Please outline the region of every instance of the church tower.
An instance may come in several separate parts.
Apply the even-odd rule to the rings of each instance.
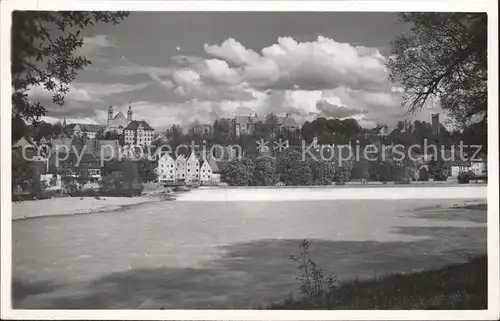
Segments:
[[[67,127],[67,124],[66,119],[64,116],[63,125],[62,123],[63,128]]]
[[[132,114],[131,105],[129,102],[129,108],[127,114],[127,121],[130,122],[134,119],[132,119]]]
[[[110,122],[112,119],[113,115],[113,111],[112,106],[110,106],[108,111],[108,115],[107,126],[110,126]]]

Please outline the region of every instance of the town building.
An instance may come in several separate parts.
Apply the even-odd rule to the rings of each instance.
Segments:
[[[124,132],[124,141],[126,145],[133,145],[150,146],[154,138],[154,129],[145,121],[132,121],[125,127]]]
[[[269,125],[267,117],[254,114],[255,115],[241,116],[236,116],[234,119],[234,133],[237,137],[254,134],[259,125],[263,126],[265,125]],[[290,113],[288,113],[284,116],[277,116],[275,119],[276,123],[275,125],[278,132],[288,131],[289,132],[295,132],[299,130],[300,126]]]
[[[158,183],[163,184],[167,184],[176,182],[176,161],[172,158],[170,154],[166,153],[160,157],[158,161],[157,173],[158,175]]]
[[[108,112],[107,124],[105,129],[104,132],[114,131],[118,133],[118,134],[122,134],[124,129],[133,121],[133,114],[130,104],[127,112],[127,116],[126,116],[121,112],[119,112],[115,115],[113,115],[113,107],[111,106],[109,107]]]
[[[212,125],[206,124],[193,124],[190,129],[190,133],[192,134],[199,135],[209,135],[211,134],[213,130]]]
[[[200,183],[203,184],[209,184],[211,181],[212,183],[212,170],[208,160],[205,159],[200,169]]]
[[[67,125],[64,129],[65,132],[70,135],[74,137],[86,138],[91,139],[96,139],[96,137],[98,133],[103,131],[105,127],[101,125],[95,124],[89,124],[74,123]]]
[[[478,177],[487,177],[487,162],[482,158],[478,158],[480,159],[471,160],[471,170],[477,178]]]
[[[175,161],[175,167],[176,181],[180,182],[184,182],[186,179],[186,160],[183,154],[179,155]]]
[[[453,160],[452,162],[451,160],[449,175],[450,176],[454,178],[457,178],[461,172],[469,172],[471,171],[471,167],[470,162],[458,160]]]
[[[200,163],[197,157],[196,156],[194,151],[192,151],[186,163],[186,182],[188,182],[199,181],[200,177],[199,173],[200,167]]]

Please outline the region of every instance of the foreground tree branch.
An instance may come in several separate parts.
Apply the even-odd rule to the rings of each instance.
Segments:
[[[400,23],[412,23],[411,35],[404,35],[396,39],[392,44],[392,54],[388,62],[391,81],[402,84],[404,88],[404,94],[402,100],[402,106],[414,112],[424,107],[429,100],[438,98],[443,109],[456,120],[457,125],[467,126],[473,117],[477,117],[486,121],[487,111],[487,15],[482,13],[402,13],[400,17]]]
[[[80,34],[86,28],[97,23],[108,23],[117,24],[130,14],[126,12],[68,12],[17,11],[12,14],[12,60],[11,65],[13,93],[12,98],[13,107],[12,118],[18,120],[24,120],[35,123],[39,122],[41,116],[45,115],[46,109],[40,102],[29,101],[27,93],[30,88],[39,86],[51,92],[53,102],[62,107],[64,103],[64,96],[69,90],[69,85],[75,78],[79,71],[91,63],[86,57],[77,53],[77,49],[83,46],[83,38]]]

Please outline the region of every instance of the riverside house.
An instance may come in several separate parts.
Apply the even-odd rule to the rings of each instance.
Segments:
[[[170,154],[166,153],[161,157],[159,158],[158,163],[157,171],[158,177],[158,183],[163,185],[165,184],[174,183],[176,180],[176,161],[172,158]]]
[[[186,160],[183,154],[179,155],[175,161],[175,167],[176,181],[180,182],[184,182],[186,179]]]
[[[191,154],[188,159],[186,165],[186,182],[189,183],[199,181],[200,177],[200,172],[199,174],[200,168],[200,163],[194,152],[192,150]]]

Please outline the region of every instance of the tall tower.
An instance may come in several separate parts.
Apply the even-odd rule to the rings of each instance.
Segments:
[[[62,123],[63,128],[67,127],[67,124],[66,119],[64,116],[63,125]]]
[[[435,135],[439,134],[440,125],[439,118],[439,113],[433,113],[431,117],[432,117],[432,130]]]
[[[111,125],[110,124],[110,122],[113,116],[113,111],[112,106],[110,106],[108,111],[108,115],[107,126]]]
[[[131,105],[129,102],[129,108],[127,114],[127,121],[131,122],[132,120],[132,114]]]

